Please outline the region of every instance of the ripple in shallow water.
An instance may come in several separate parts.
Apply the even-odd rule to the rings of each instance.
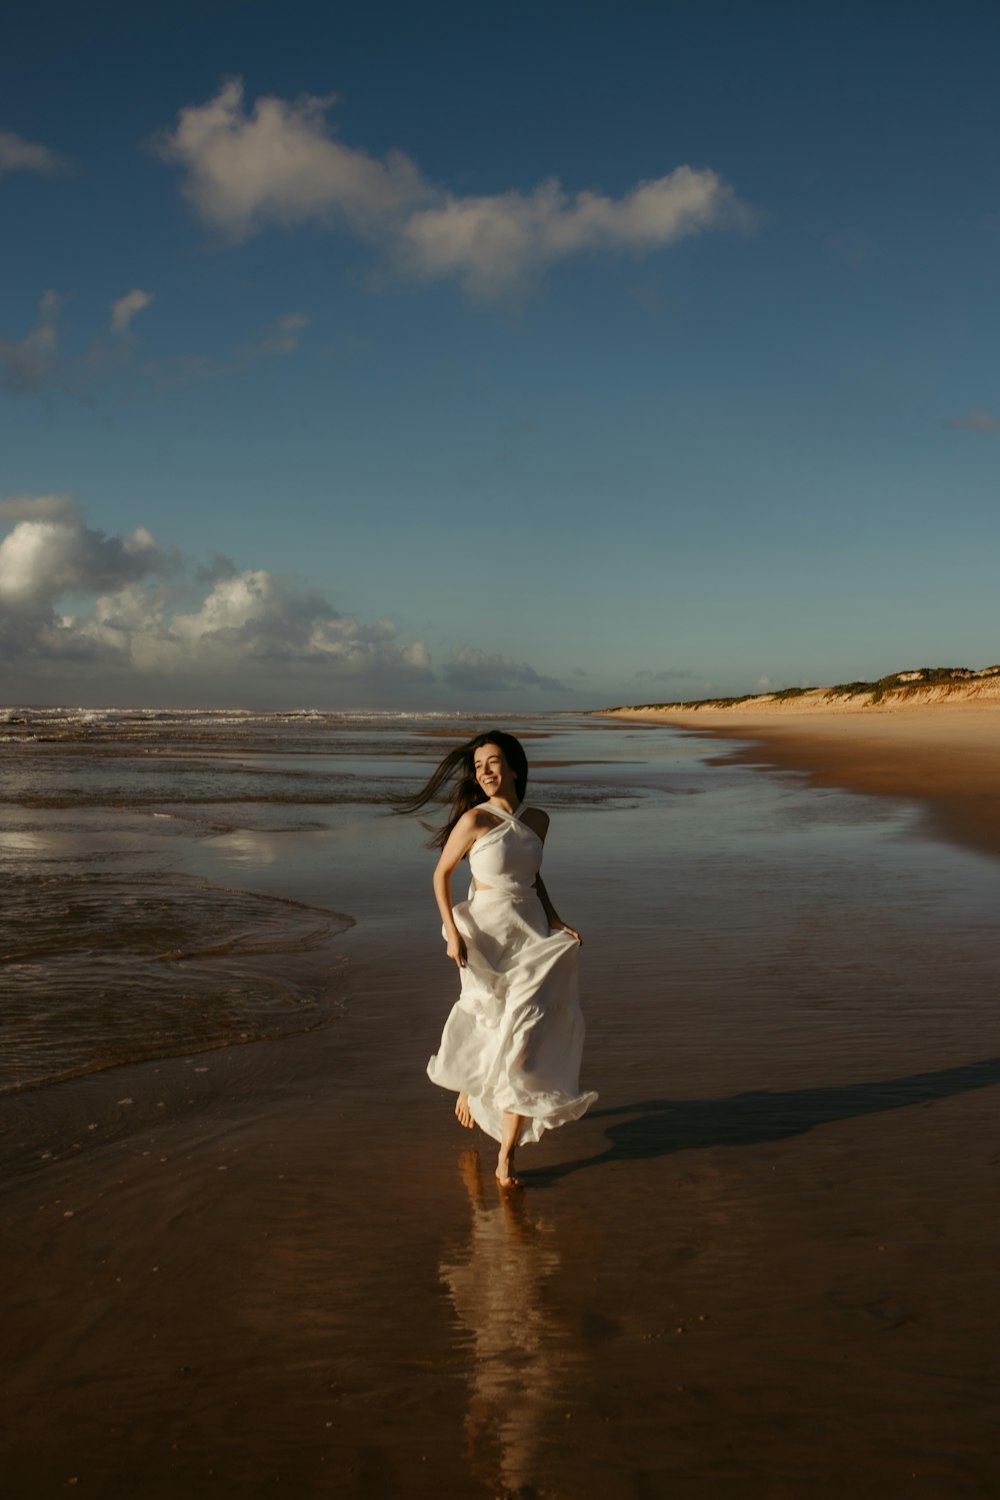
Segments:
[[[341,914],[175,875],[137,874],[127,878],[90,873],[59,876],[29,875],[11,878],[0,918],[0,1015],[6,1039],[0,1061],[0,1093],[124,1063],[308,1029],[329,1014],[335,1000],[316,965],[300,962],[303,955],[318,955],[353,922]],[[287,955],[296,954],[295,979],[289,978]]]

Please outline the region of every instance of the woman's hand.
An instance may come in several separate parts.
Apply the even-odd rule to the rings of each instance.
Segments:
[[[561,930],[572,936],[576,940],[578,944],[582,946],[582,938],[579,932],[564,922],[559,921],[555,925],[556,930]]]
[[[447,939],[446,953],[448,957],[454,961],[460,969],[466,967],[467,956],[466,943],[456,929]]]

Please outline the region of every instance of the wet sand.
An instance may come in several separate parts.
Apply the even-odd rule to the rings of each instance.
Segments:
[[[812,785],[844,787],[857,792],[921,803],[936,833],[992,854],[1000,854],[1000,702],[944,703],[899,708],[801,710],[791,707],[679,710],[616,710],[615,719],[662,724],[723,739],[754,742],[733,753],[734,761],[805,772]]]
[[[327,1030],[320,1051],[298,1038],[278,1045],[275,1068],[259,1072],[259,1048],[226,1054],[224,1091],[218,1101],[21,1188],[8,1200],[0,1264],[6,1285],[4,1494],[168,1497],[217,1494],[668,1496],[954,1496],[995,1494],[996,1345],[983,1332],[997,1323],[995,1106],[1000,1060],[864,1084],[688,1101],[648,1098],[617,1106],[615,1071],[599,1064],[588,1075],[613,1101],[547,1149],[532,1190],[512,1199],[492,1189],[488,1155],[478,1180],[443,1099],[414,1079],[411,1044],[395,1043],[399,976],[371,968],[366,1013],[356,1026]],[[420,1000],[435,987],[429,973],[414,975],[412,1042],[429,1041],[437,1023]]]
[[[772,1500],[992,1496],[1000,1487],[995,1418],[1000,1377],[996,1107],[1000,1092],[1000,1031],[993,1019],[996,963],[975,904],[980,874],[971,857],[941,849],[940,891],[968,882],[967,926],[942,919],[926,864],[936,847],[887,823],[888,855],[853,908],[838,909],[822,884],[800,909],[763,914],[753,903],[758,868],[736,868],[724,845],[705,847],[719,904],[712,912],[684,906],[685,890],[655,883],[670,857],[636,842],[608,872],[579,857],[595,836],[566,816],[560,903],[585,931],[586,1085],[602,1093],[594,1112],[521,1159],[529,1191],[502,1196],[491,1183],[490,1143],[457,1129],[450,1099],[423,1078],[455,982],[420,898],[379,915],[375,886],[340,944],[349,974],[346,1019],[283,1041],[122,1068],[22,1099],[12,1124],[30,1138],[57,1094],[61,1157],[40,1170],[25,1153],[3,1196],[0,1272],[5,1289],[2,1466],[4,1495],[180,1496],[506,1496]],[[677,796],[666,831],[690,847],[704,798]],[[600,813],[604,839],[638,837],[648,810]],[[860,815],[834,798],[830,850],[859,838]],[[982,909],[992,911],[993,861],[983,861]],[[892,909],[893,891],[912,881],[908,907]],[[761,845],[759,829],[742,846],[747,861]],[[802,815],[795,795],[773,804]]]

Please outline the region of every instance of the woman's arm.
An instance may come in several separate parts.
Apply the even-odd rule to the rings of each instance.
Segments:
[[[444,929],[447,946],[447,956],[455,961],[461,969],[466,964],[466,947],[455,923],[452,909],[451,876],[481,832],[482,814],[476,809],[470,809],[457,822],[443,849],[433,875],[433,888]]]
[[[542,904],[545,915],[550,927],[554,931],[564,931],[572,936],[582,945],[582,939],[578,931],[572,928],[559,917],[552,903],[540,873],[535,880],[534,885]]]
[[[582,939],[579,933],[563,921],[557,914],[540,873],[534,881],[534,887],[541,901],[545,915],[552,931],[565,931],[582,944]],[[523,822],[536,833],[540,841],[544,844],[550,821],[548,814],[538,808],[529,808],[523,815]]]

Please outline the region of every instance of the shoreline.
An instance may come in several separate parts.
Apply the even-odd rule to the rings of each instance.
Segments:
[[[63,1492],[154,1500],[237,1492],[367,1500],[436,1494],[681,1494],[702,1500],[736,1486],[744,1500],[772,1500],[775,1490],[822,1499],[991,1494],[999,1471],[992,1441],[997,1355],[980,1330],[996,1320],[994,1120],[1000,1057],[991,1004],[1000,973],[993,937],[995,867],[916,837],[913,852],[847,799],[791,795],[778,779],[701,769],[725,755],[763,756],[729,717],[741,745],[646,734],[641,764],[610,784],[620,800],[562,811],[547,870],[563,910],[584,930],[585,1085],[601,1095],[596,1108],[518,1161],[530,1190],[503,1195],[493,1181],[494,1142],[456,1127],[452,1098],[424,1074],[457,987],[431,908],[430,859],[413,824],[359,815],[346,834],[297,837],[255,881],[271,894],[350,909],[357,924],[335,940],[343,1015],[305,1034],[104,1072],[6,1102],[11,1146],[48,1138],[2,1186],[0,1269],[8,1288],[4,1479],[12,1497]],[[582,786],[605,790],[603,745],[632,767],[634,746],[607,720],[586,748]]]
[[[747,704],[724,709],[620,709],[600,711],[599,717],[630,723],[659,724],[721,741],[749,742],[726,749],[727,761],[805,774],[810,785],[837,787],[858,793],[916,803],[923,809],[928,828],[938,836],[981,853],[1000,856],[1000,700],[984,699],[977,702],[913,702],[892,707],[815,708],[775,705],[761,709]]]

